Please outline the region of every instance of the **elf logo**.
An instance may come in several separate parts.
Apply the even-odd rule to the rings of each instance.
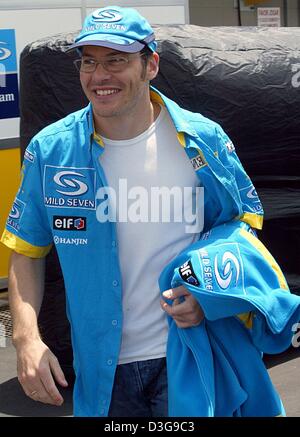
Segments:
[[[86,217],[70,216],[53,216],[53,229],[57,230],[72,231],[85,231],[86,229]]]
[[[190,284],[195,286],[199,285],[199,282],[193,269],[193,267],[191,262],[190,260],[186,262],[179,268],[179,273],[182,279],[186,282]]]

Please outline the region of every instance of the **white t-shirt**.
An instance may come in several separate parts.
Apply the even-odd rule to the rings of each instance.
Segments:
[[[119,364],[162,357],[166,355],[166,344],[168,327],[166,315],[160,307],[160,293],[158,285],[158,277],[165,266],[183,249],[198,239],[201,229],[186,233],[187,225],[183,212],[189,210],[191,216],[191,208],[197,194],[195,190],[200,183],[183,147],[179,143],[176,130],[166,110],[162,107],[159,115],[156,120],[145,132],[130,140],[116,141],[103,138],[105,149],[100,159],[108,184],[116,193],[117,230],[119,255],[122,279],[123,301],[123,322],[122,341],[119,359]],[[163,186],[162,201],[158,201],[157,190]],[[169,196],[171,188],[175,197]],[[192,217],[187,217],[189,223]],[[183,187],[187,187],[184,192]]]

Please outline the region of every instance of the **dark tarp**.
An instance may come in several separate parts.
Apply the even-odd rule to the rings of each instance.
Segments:
[[[300,149],[299,144],[300,122],[300,28],[239,28],[229,27],[207,28],[189,25],[155,27],[161,59],[159,75],[152,84],[187,109],[199,112],[220,123],[235,144],[239,156],[255,184],[264,205],[266,216],[264,227],[260,237],[279,262],[285,273],[292,291],[300,293]],[[65,50],[73,40],[75,34],[61,34],[31,43],[22,51],[20,65],[21,139],[22,155],[30,139],[43,127],[84,106],[87,102],[81,90],[78,73],[71,62],[77,57],[76,52],[66,55]],[[45,296],[39,321],[44,338],[66,369],[71,364],[71,352],[69,328],[64,309],[64,286],[55,251],[53,249],[47,258],[46,287]]]

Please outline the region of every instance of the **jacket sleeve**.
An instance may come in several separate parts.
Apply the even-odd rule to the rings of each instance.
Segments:
[[[202,308],[208,321],[212,321],[235,316],[247,330],[257,348],[263,352],[276,353],[284,350],[289,347],[293,334],[293,326],[300,318],[300,297],[290,293],[284,277],[278,265],[272,256],[258,239],[254,235],[249,225],[241,221],[227,223],[215,228],[203,235],[199,241],[188,248],[177,257],[164,271],[160,279],[161,289],[175,288],[182,285],[190,291],[198,301]]]
[[[263,221],[263,208],[254,186],[251,180],[239,159],[234,146],[231,140],[219,125],[216,126],[216,134],[217,142],[216,146],[218,157],[226,169],[234,176],[237,185],[242,206],[243,214],[236,218],[249,224],[254,228],[261,229]]]
[[[1,238],[1,242],[11,249],[19,253],[34,258],[44,257],[50,250],[52,245],[52,234],[44,204],[43,187],[43,177],[39,157],[37,151],[37,143],[33,139],[25,151],[23,166],[22,165],[21,183],[7,220],[5,229]]]

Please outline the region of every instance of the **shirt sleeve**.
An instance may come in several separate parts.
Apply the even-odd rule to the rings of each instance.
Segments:
[[[21,172],[21,183],[7,220],[5,229],[1,238],[1,242],[14,251],[33,258],[39,258],[44,256],[50,251],[52,244],[52,234],[43,198],[43,181],[39,154],[38,153],[38,140],[32,140],[25,152],[23,165]]]

